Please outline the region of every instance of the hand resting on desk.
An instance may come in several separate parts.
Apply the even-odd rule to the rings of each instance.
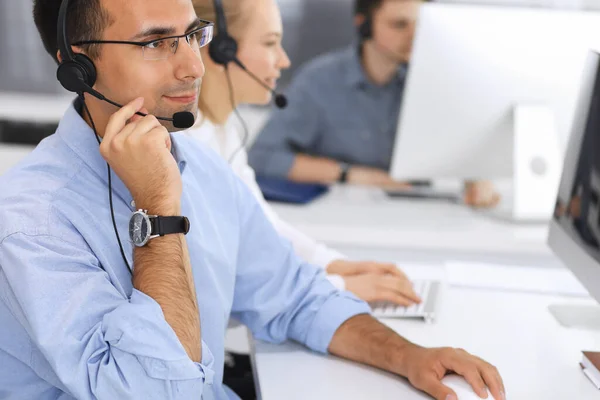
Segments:
[[[503,382],[498,371],[494,366],[462,349],[448,348],[425,348],[410,342],[369,315],[359,315],[349,319],[340,326],[334,335],[328,349],[331,354],[378,368],[407,378],[414,387],[428,394],[437,400],[459,400],[456,393],[450,388],[444,385],[442,380],[448,374],[454,373],[463,376],[481,398],[487,398],[488,388],[495,400],[505,400],[505,391]]]
[[[369,167],[357,166],[353,166],[349,169],[348,176],[348,183],[353,184],[375,186],[379,187],[385,190],[395,190],[410,189],[410,183],[397,181],[392,178],[387,171]],[[479,180],[481,181],[466,181],[464,187],[464,201],[466,205],[477,208],[493,208],[499,203],[500,197],[493,184],[489,181]]]

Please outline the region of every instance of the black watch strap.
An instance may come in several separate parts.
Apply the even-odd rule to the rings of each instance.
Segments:
[[[342,183],[346,183],[348,179],[348,175],[351,165],[347,163],[343,162],[339,163],[339,164],[341,171],[340,175],[338,179],[338,182]]]
[[[154,217],[150,217],[151,233],[154,237],[154,235],[162,236],[170,234],[181,234],[179,233],[187,234],[190,229],[190,223],[187,217],[181,216],[158,216]]]

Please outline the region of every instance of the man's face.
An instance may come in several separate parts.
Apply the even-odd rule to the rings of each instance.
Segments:
[[[101,44],[100,57],[94,62],[99,73],[95,88],[107,97],[123,105],[140,96],[145,98],[144,108],[152,115],[171,117],[175,112],[188,111],[196,114],[200,84],[205,71],[199,52],[192,49],[185,39],[181,37],[176,53],[164,60],[145,60],[142,47],[124,44]],[[101,40],[136,41],[147,41],[169,36],[183,34],[198,26],[195,12],[191,0],[102,0],[102,4],[114,22],[104,30]],[[114,107],[107,105],[105,109],[108,115],[116,111]],[[174,129],[171,123],[163,123],[170,131]]]
[[[411,54],[416,23],[419,11],[422,1],[418,0],[385,0],[379,8],[374,11],[373,16],[373,39],[380,48],[384,49],[395,59],[400,63],[404,63],[409,62]]]

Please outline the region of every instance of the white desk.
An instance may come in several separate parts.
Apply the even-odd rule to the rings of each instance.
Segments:
[[[445,287],[436,323],[431,326],[418,321],[384,320],[390,327],[410,340],[425,346],[446,346],[461,347],[491,362],[499,368],[505,381],[508,400],[550,399],[563,400],[599,399],[600,394],[579,369],[582,349],[600,350],[600,332],[568,329],[560,326],[546,308],[551,304],[568,302],[594,304],[590,298],[580,299],[523,293]],[[390,254],[409,255],[416,250],[426,253],[438,252],[442,261],[446,255],[458,251],[486,255],[491,262],[496,258],[502,258],[502,262],[527,263],[534,258],[542,261],[535,266],[558,265],[546,244],[547,227],[543,224],[521,225],[480,214],[464,207],[447,203],[390,199],[378,190],[338,187],[324,197],[306,207],[274,205],[279,215],[315,238],[341,249],[360,248],[353,254],[368,253],[375,259],[390,259]],[[406,380],[387,373],[332,357],[315,354],[295,343],[276,345],[253,341],[253,358],[258,386],[263,400],[280,399],[422,399],[430,398],[411,387]]]
[[[557,297],[517,293],[487,292],[478,290],[449,288],[444,294],[442,307],[437,322],[431,325],[416,321],[385,320],[390,327],[412,341],[427,346],[446,346],[461,347],[489,361],[498,367],[503,377],[507,391],[507,398],[511,400],[594,400],[600,398],[600,392],[591,384],[580,370],[581,349],[600,350],[600,332],[567,329],[559,326],[547,309],[549,304],[566,302],[593,303],[589,300],[576,300]],[[428,399],[429,397],[411,387],[407,380],[384,372],[333,357],[313,353],[297,344],[273,345],[255,341],[253,359],[262,400],[283,399],[291,400],[346,399],[411,400]]]
[[[491,252],[497,253],[551,255],[546,243],[548,224],[531,224],[521,225],[484,214],[464,206],[438,201],[393,199],[389,198],[379,189],[337,186],[327,194],[306,206],[289,205],[272,203],[275,210],[282,218],[312,237],[336,248],[349,248],[357,246],[374,249],[406,249]]]

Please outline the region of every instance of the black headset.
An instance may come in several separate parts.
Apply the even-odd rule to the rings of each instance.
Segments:
[[[214,6],[216,15],[218,31],[209,45],[209,55],[215,63],[225,66],[230,63],[233,62],[237,64],[241,64],[237,58],[237,54],[238,46],[236,40],[228,34],[227,23],[226,18],[221,0],[214,0]],[[241,69],[246,69],[243,65]]]
[[[372,14],[373,13],[369,12],[365,15],[365,17],[364,21],[360,24],[358,28],[359,38],[363,41],[367,40],[372,38],[373,34],[372,29]]]
[[[209,55],[215,63],[226,67],[230,63],[234,63],[239,67],[258,83],[273,94],[276,106],[281,109],[287,106],[287,99],[283,94],[279,94],[254,74],[246,68],[246,66],[238,59],[237,54],[238,46],[237,42],[233,37],[228,34],[227,23],[222,0],[214,0],[214,5],[217,21],[217,33],[213,38],[209,46]]]
[[[66,90],[72,92],[80,94],[87,93],[94,95],[92,87],[96,81],[97,75],[95,66],[92,60],[87,56],[80,53],[74,54],[68,41],[67,30],[67,17],[69,0],[63,0],[60,7],[58,17],[57,42],[58,47],[62,60],[59,65],[57,72],[57,79]]]

